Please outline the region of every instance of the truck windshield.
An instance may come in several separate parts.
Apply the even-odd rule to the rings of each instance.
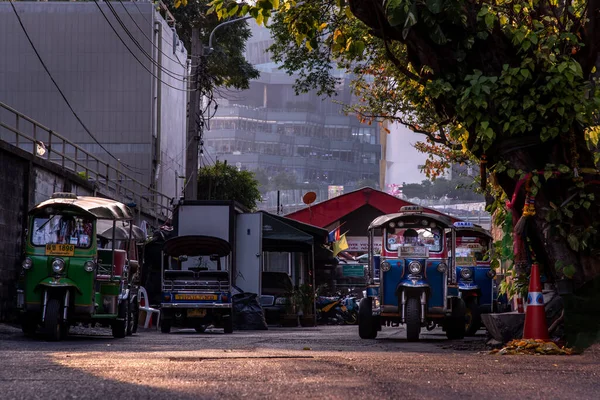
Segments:
[[[441,229],[437,227],[433,228],[423,228],[417,227],[415,228],[401,228],[389,229],[386,234],[386,246],[389,251],[398,251],[398,247],[415,246],[424,246],[428,248],[430,252],[438,252],[442,251],[442,234]]]
[[[81,217],[69,215],[54,214],[47,216],[34,218],[32,227],[31,240],[32,244],[36,246],[44,246],[48,244],[71,244],[78,248],[88,248],[92,245],[93,229],[93,221],[85,217]]]

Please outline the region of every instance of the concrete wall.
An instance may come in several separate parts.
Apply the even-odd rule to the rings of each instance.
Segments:
[[[101,4],[102,9],[120,36],[132,51],[133,56],[118,38],[94,2],[16,2],[15,6],[29,35],[49,70],[78,115],[93,134],[115,157],[134,167],[135,171],[122,170],[147,185],[155,184],[157,162],[161,149],[153,144],[158,131],[157,82],[150,72],[156,75],[158,70],[126,34],[105,4]],[[69,109],[41,65],[20,26],[10,4],[0,2],[0,100],[116,166],[118,162],[109,156],[85,131]],[[155,40],[153,21],[157,21],[170,33],[169,28],[150,2],[124,3],[129,15],[120,3],[111,3],[133,37],[154,60],[158,60],[157,51],[151,40]],[[159,112],[165,115],[160,146],[170,143],[168,151],[173,159],[182,150],[180,126],[185,123],[186,93],[162,85],[164,95]],[[166,34],[160,45],[166,54],[173,54],[173,35]],[[161,74],[164,81],[180,89],[185,89],[185,82]],[[168,177],[170,185],[165,186],[168,197],[175,197],[174,174],[170,173]],[[185,68],[178,63],[170,63],[164,67],[178,74],[185,74]],[[185,60],[187,55],[180,45],[177,51],[179,59]],[[182,153],[177,168],[182,168],[184,158]],[[170,142],[170,136],[174,134],[178,135]]]

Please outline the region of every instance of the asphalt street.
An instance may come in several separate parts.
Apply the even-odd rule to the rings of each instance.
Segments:
[[[237,331],[228,336],[217,330],[201,334],[191,331],[175,331],[169,335],[150,330],[122,339],[113,339],[105,329],[85,330],[79,329],[66,341],[55,343],[26,338],[14,327],[0,324],[0,399],[225,399],[365,399],[470,399],[597,399],[600,391],[600,348],[595,347],[581,355],[567,356],[513,356],[489,355],[485,345],[485,334],[462,341],[448,341],[440,330],[423,333],[419,343],[407,343],[403,328],[384,328],[376,340],[359,340],[356,326],[325,326],[313,328],[272,328],[267,331]]]

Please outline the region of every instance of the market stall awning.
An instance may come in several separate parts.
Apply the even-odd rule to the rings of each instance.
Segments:
[[[275,216],[269,213],[263,211],[263,224],[262,228],[263,244],[263,251],[294,252],[303,252],[310,251],[315,242],[313,236],[284,222],[284,218]]]

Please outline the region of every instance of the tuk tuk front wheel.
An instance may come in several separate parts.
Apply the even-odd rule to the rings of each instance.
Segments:
[[[57,341],[61,340],[62,336],[62,331],[60,317],[60,301],[54,298],[49,300],[46,306],[45,320],[44,324],[44,328],[47,340],[52,341]]]
[[[375,339],[377,335],[378,330],[376,324],[376,320],[372,313],[372,300],[369,298],[364,298],[360,301],[358,318],[359,332],[359,337],[362,339]]]
[[[420,333],[421,328],[420,309],[420,300],[416,297],[408,297],[406,305],[406,325],[407,337],[408,341],[418,341]]]
[[[114,338],[123,338],[126,336],[129,323],[128,300],[124,298],[119,305],[117,319],[112,322],[111,326],[112,330],[112,334]]]
[[[472,299],[467,302],[466,306],[465,323],[465,336],[474,336],[481,326],[481,316],[477,302],[475,299]]]

